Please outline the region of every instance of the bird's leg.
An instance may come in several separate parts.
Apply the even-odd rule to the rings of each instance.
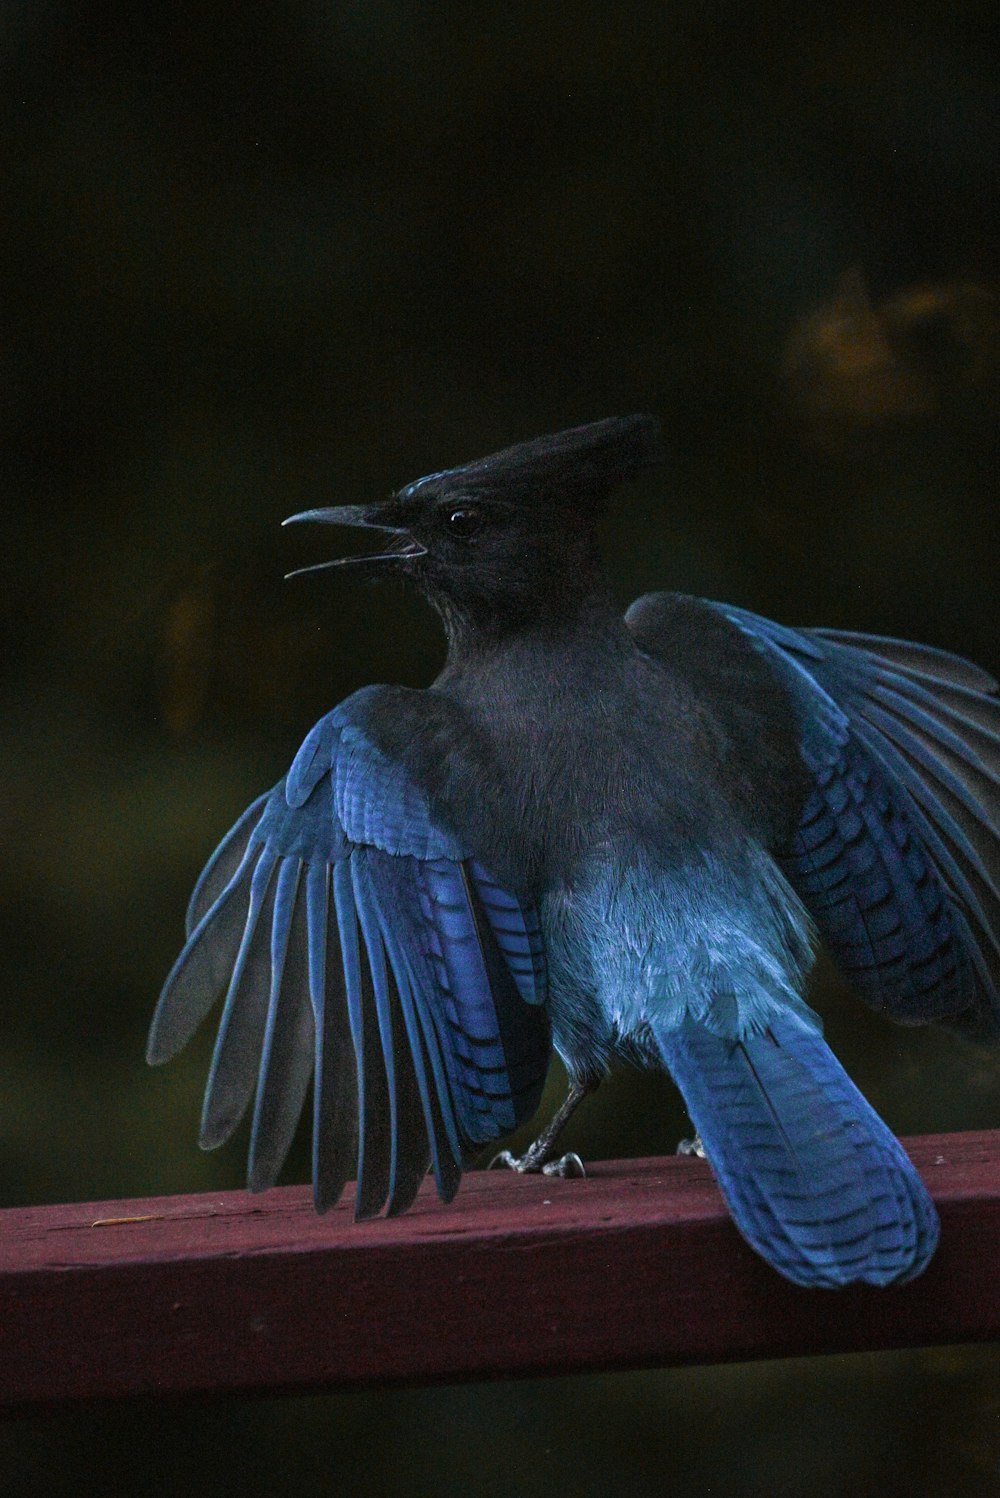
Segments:
[[[573,1079],[565,1100],[546,1126],[521,1157],[515,1157],[510,1150],[503,1151],[492,1159],[488,1168],[506,1167],[521,1173],[543,1173],[550,1176],[571,1177],[583,1177],[586,1173],[582,1160],[575,1152],[568,1153],[557,1160],[551,1160],[557,1138],[582,1100],[596,1089],[600,1078],[588,1076],[581,1079]]]
[[[680,1156],[695,1156],[701,1159],[707,1158],[703,1143],[697,1131],[693,1138],[680,1140],[676,1148],[676,1154]]]

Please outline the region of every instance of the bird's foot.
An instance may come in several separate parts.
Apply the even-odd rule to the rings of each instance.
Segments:
[[[587,1176],[581,1157],[572,1151],[556,1161],[552,1158],[556,1141],[579,1104],[598,1085],[599,1077],[588,1075],[573,1080],[566,1098],[557,1112],[521,1157],[515,1157],[510,1150],[504,1150],[491,1160],[488,1168],[508,1168],[520,1173],[542,1173],[549,1177],[578,1178]]]
[[[559,1159],[546,1162],[543,1155],[529,1148],[522,1157],[515,1157],[510,1150],[503,1150],[490,1161],[488,1169],[506,1168],[521,1173],[540,1173],[550,1177],[556,1177],[565,1179],[586,1177],[586,1169],[579,1155],[574,1152],[567,1153]]]
[[[677,1144],[676,1153],[680,1156],[695,1156],[703,1160],[707,1158],[705,1149],[700,1136],[696,1133],[692,1139],[683,1139]]]
[[[556,1177],[564,1179],[574,1179],[585,1178],[587,1174],[585,1165],[577,1152],[568,1152],[559,1159],[549,1162],[542,1166],[542,1173],[546,1176]]]

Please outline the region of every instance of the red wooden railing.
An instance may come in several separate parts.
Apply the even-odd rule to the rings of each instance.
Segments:
[[[804,1291],[782,1281],[738,1237],[704,1162],[673,1158],[596,1164],[583,1182],[473,1172],[447,1209],[426,1185],[414,1209],[400,1219],[354,1224],[348,1203],[318,1219],[304,1187],[281,1188],[261,1197],[230,1193],[0,1211],[0,1408],[29,1409],[93,1398],[479,1378],[757,1358],[1000,1338],[1000,1132],[921,1137],[905,1142],[941,1210],[941,1248],[927,1272],[911,1285],[884,1290]]]

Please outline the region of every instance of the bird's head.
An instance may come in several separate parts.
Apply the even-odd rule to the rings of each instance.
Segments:
[[[593,585],[596,575],[596,529],[603,502],[610,490],[662,456],[659,425],[652,417],[639,415],[609,419],[522,443],[466,465],[434,473],[406,485],[384,504],[312,509],[289,518],[285,524],[307,521],[371,529],[385,539],[377,551],[321,563],[302,572],[349,566],[373,574],[401,576],[415,583],[440,610],[449,628],[464,624],[477,630],[503,628],[552,612],[564,612]]]

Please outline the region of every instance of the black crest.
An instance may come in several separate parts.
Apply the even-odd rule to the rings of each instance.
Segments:
[[[534,497],[541,492],[550,497],[561,495],[575,499],[602,495],[663,458],[660,423],[651,416],[639,414],[603,420],[524,442],[462,466],[430,474],[405,486],[397,495],[401,501],[425,494],[460,494],[466,497],[501,497],[507,500]]]

